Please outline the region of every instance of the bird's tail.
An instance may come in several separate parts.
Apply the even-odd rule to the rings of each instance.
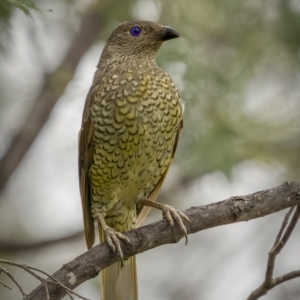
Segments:
[[[133,256],[128,259],[124,261],[124,265],[122,269],[120,262],[113,264],[101,271],[101,300],[138,300],[137,270],[136,272],[136,258],[137,257]],[[99,228],[100,241],[105,241],[104,232],[102,228]]]

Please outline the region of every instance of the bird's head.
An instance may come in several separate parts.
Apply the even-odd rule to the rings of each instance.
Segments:
[[[154,60],[159,49],[163,42],[172,39],[179,37],[179,33],[174,29],[170,27],[161,25],[160,24],[148,21],[130,21],[119,24],[109,37],[107,44],[103,52],[102,56],[112,57],[113,55],[123,56],[118,58],[121,59],[141,58]]]

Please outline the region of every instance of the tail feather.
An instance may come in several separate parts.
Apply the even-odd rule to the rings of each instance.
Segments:
[[[120,270],[117,280],[116,288],[115,289],[117,297],[118,300],[137,300],[138,298],[137,274],[136,269],[136,257],[134,256],[128,259],[125,263],[124,267]]]
[[[118,262],[108,267],[101,271],[101,300],[138,300],[138,289],[137,280],[136,261],[136,257],[134,256],[124,261],[124,266],[122,269],[120,262]],[[100,240],[104,242],[104,233],[102,228],[99,230]]]

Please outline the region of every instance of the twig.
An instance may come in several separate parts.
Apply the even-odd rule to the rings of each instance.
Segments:
[[[275,255],[279,254],[282,249],[286,244],[292,233],[299,219],[300,213],[300,206],[297,206],[296,210],[289,225],[284,233],[283,237],[281,239],[271,250],[272,253],[273,251]]]
[[[66,290],[71,299],[75,299],[70,295],[73,294],[79,298],[86,300],[88,300],[89,299],[85,298],[82,296],[73,291],[61,283],[55,278],[51,275],[50,275],[47,273],[41,270],[37,269],[33,267],[28,267],[31,269],[39,272],[47,276],[52,279],[54,283],[56,283],[60,286]]]
[[[266,286],[270,286],[272,284],[273,280],[273,275],[275,264],[276,255],[274,250],[281,242],[282,235],[288,223],[290,217],[295,207],[291,207],[287,213],[286,214],[276,238],[272,249],[270,250],[268,259],[266,272],[265,277],[265,284]]]
[[[81,299],[86,300],[90,300],[86,298],[73,291],[60,282],[55,278],[47,273],[39,269],[29,266],[12,261],[1,259],[0,258],[0,263],[15,266],[20,268],[32,275],[34,277],[38,279],[42,284],[45,290],[47,300],[50,300],[50,296],[49,291],[48,284],[53,284],[65,290],[66,294],[70,297],[71,300],[74,300],[74,297],[71,295],[74,295]],[[23,291],[21,287],[14,278],[6,269],[1,266],[0,267],[0,271],[3,271],[6,275],[10,277],[13,282],[17,285],[23,296],[23,298],[27,296],[27,294]],[[51,280],[44,278],[40,276],[35,272],[39,272],[49,277]]]
[[[283,221],[282,225],[276,238],[272,249],[270,250],[267,265],[265,277],[265,281],[258,288],[251,292],[251,293],[247,300],[255,300],[268,293],[269,290],[282,283],[288,280],[290,280],[300,276],[300,270],[294,271],[275,278],[273,277],[274,273],[275,261],[277,256],[286,244],[292,233],[299,219],[300,213],[300,206],[297,206],[292,218],[289,224],[288,223],[290,217],[295,207],[290,208]],[[289,226],[286,228],[287,224]]]
[[[0,284],[6,288],[10,289],[11,291],[12,289],[12,288],[8,286],[1,281],[0,280]]]
[[[27,295],[23,290],[22,288],[10,273],[9,271],[1,266],[0,267],[0,273],[3,272],[5,274],[13,281],[20,291],[24,299]],[[6,286],[7,288],[11,289],[10,287]],[[4,285],[2,282],[1,283]]]
[[[295,278],[300,277],[300,270],[296,270],[298,271],[293,271],[281,276],[279,276],[275,278],[274,279],[274,286],[275,286],[284,282]]]
[[[278,233],[274,243],[273,246],[273,248],[278,244],[286,226],[288,223],[288,219],[289,221],[290,216],[295,208],[296,207],[291,207],[287,213],[286,214],[284,219],[282,223],[282,225]]]

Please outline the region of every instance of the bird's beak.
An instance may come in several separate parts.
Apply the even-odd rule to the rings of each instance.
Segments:
[[[180,36],[178,32],[173,28],[172,27],[164,26],[163,30],[162,31],[161,39],[162,41],[166,41],[171,39],[178,38]]]

